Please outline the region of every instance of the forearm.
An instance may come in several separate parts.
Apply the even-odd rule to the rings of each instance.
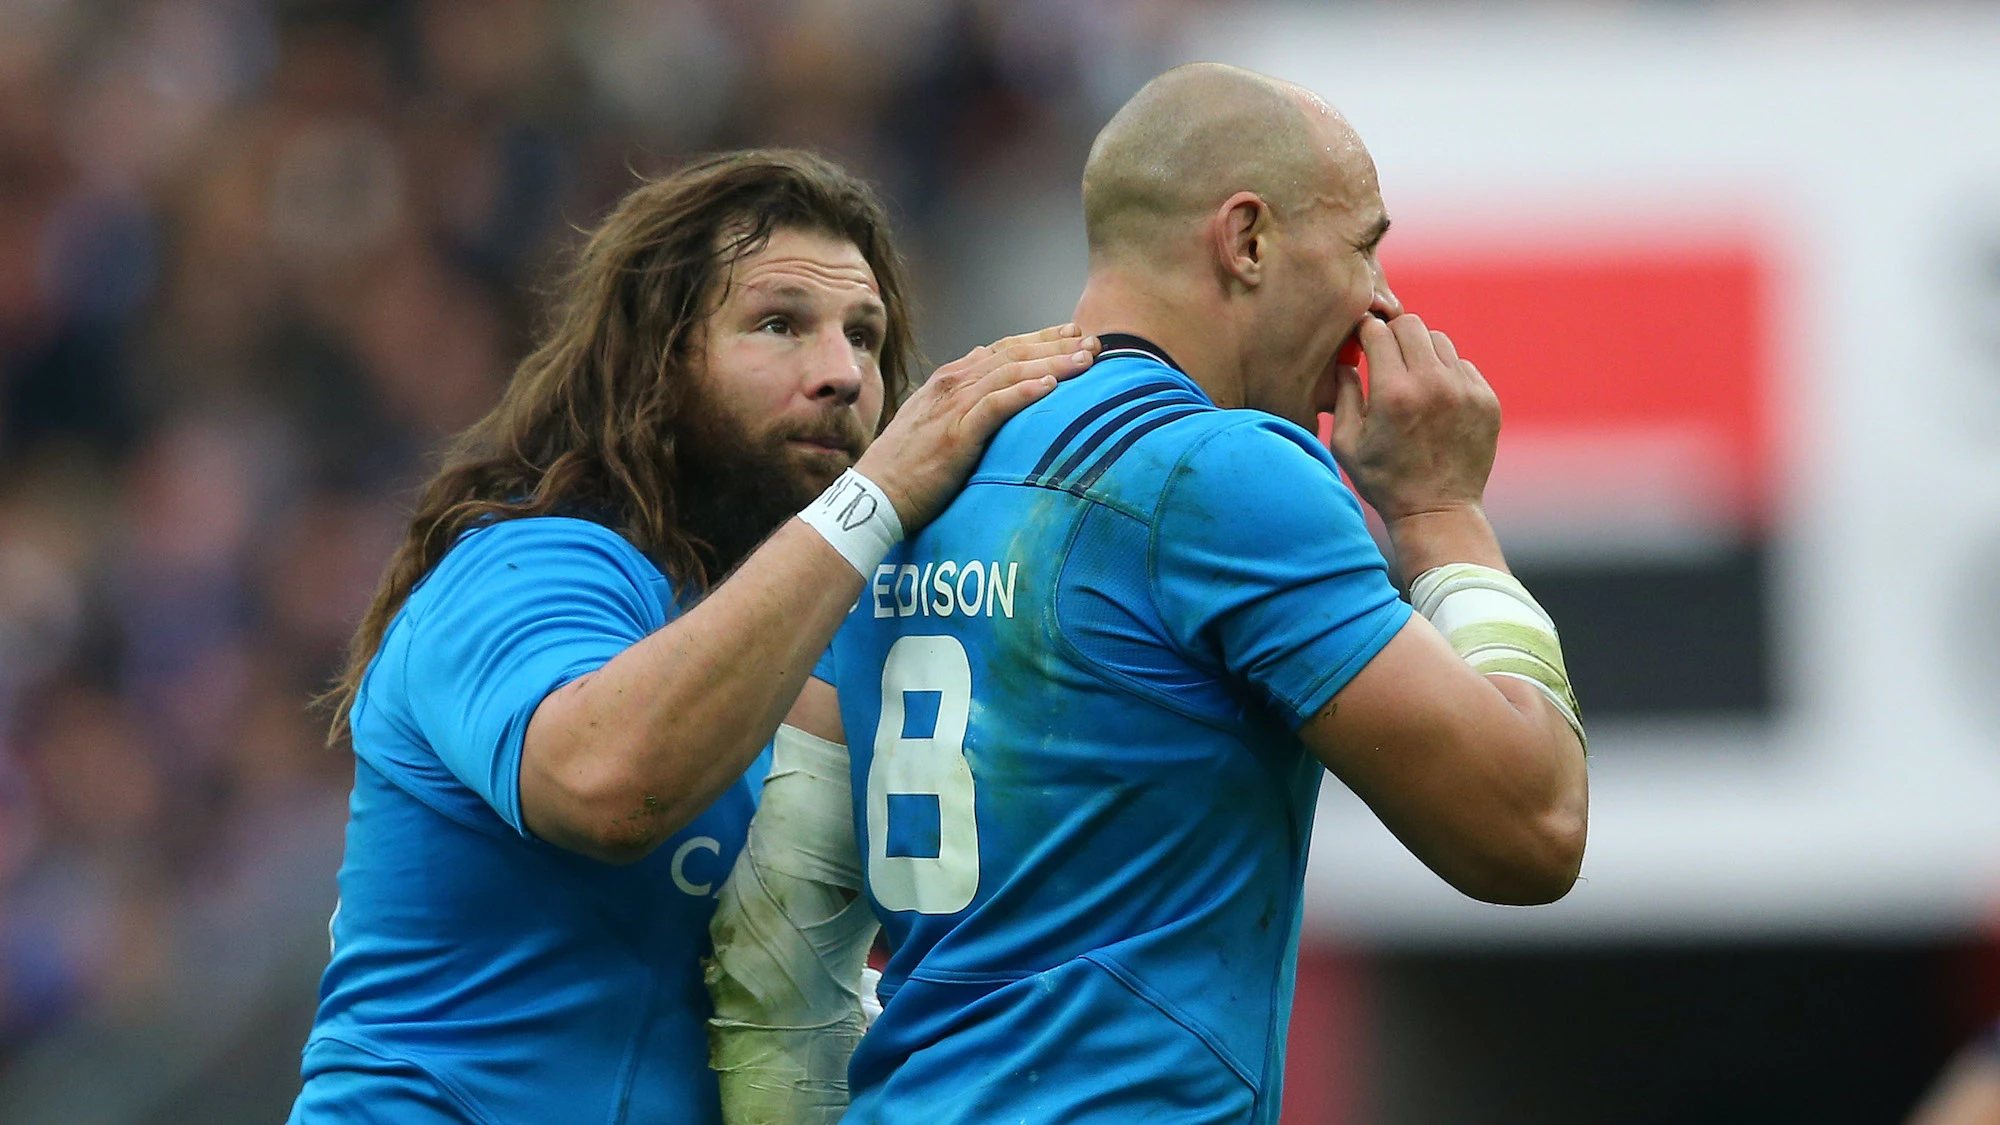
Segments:
[[[556,844],[611,860],[634,860],[697,816],[740,776],[769,738],[862,588],[861,575],[813,529],[794,519],[783,526],[698,605],[591,673],[554,692],[539,706],[528,728],[522,763],[522,805],[529,829]]]
[[[1500,432],[1499,401],[1476,367],[1460,357],[1450,339],[1407,312],[1383,322],[1364,317],[1355,330],[1371,373],[1365,393],[1356,368],[1338,367],[1331,449],[1361,496],[1383,517],[1402,579],[1419,615],[1355,677],[1311,728],[1325,759],[1426,863],[1464,893],[1494,902],[1543,903],[1567,893],[1581,864],[1586,831],[1587,793],[1582,722],[1552,619],[1511,574],[1482,507]]]
[[[1566,892],[1577,873],[1586,828],[1587,785],[1582,754],[1565,722],[1545,705],[1534,707],[1535,689],[1516,679],[1477,676],[1427,622],[1414,618],[1301,733],[1329,768],[1360,796],[1412,853],[1459,891],[1484,901],[1519,905],[1550,901]]]
[[[1565,893],[1579,872],[1588,820],[1588,767],[1582,744],[1567,722],[1539,691],[1519,678],[1491,674],[1485,678],[1512,711],[1509,734],[1496,738],[1487,735],[1486,744],[1495,751],[1487,757],[1486,790],[1507,813],[1498,822],[1505,825],[1506,845],[1493,853],[1508,859],[1487,873],[1487,893],[1478,896],[1488,901],[1531,905]],[[1468,740],[1478,740],[1485,731],[1467,731]],[[1525,880],[1515,873],[1535,872]]]
[[[1456,720],[1439,743],[1463,747],[1462,764],[1433,797],[1442,801],[1463,800],[1462,815],[1447,822],[1465,834],[1455,846],[1437,849],[1437,854],[1457,856],[1467,867],[1453,883],[1492,902],[1544,901],[1548,888],[1566,889],[1580,861],[1587,816],[1587,771],[1579,713],[1552,622],[1518,583],[1506,575],[1503,554],[1481,510],[1468,507],[1403,519],[1391,526],[1392,541],[1412,588],[1412,600],[1438,628],[1456,655],[1480,674],[1484,691],[1448,713]]]

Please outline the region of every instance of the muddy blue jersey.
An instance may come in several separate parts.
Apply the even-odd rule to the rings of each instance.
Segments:
[[[1276,1122],[1307,850],[1321,769],[1295,735],[1408,620],[1358,505],[1313,435],[1263,412],[1218,409],[1161,351],[1134,337],[1109,337],[1097,364],[1009,422],[956,502],[876,569],[818,674],[836,684],[853,764],[856,821],[870,893],[894,949],[881,986],[887,1006],[851,1062],[852,1122]]]

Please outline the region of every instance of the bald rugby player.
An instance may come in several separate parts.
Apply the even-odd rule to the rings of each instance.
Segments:
[[[1466,895],[1495,903],[1546,904],[1573,886],[1585,848],[1587,795],[1583,732],[1552,622],[1507,568],[1481,505],[1500,424],[1496,396],[1446,337],[1400,307],[1375,253],[1390,225],[1369,153],[1343,117],[1306,90],[1233,68],[1198,64],[1167,72],[1140,91],[1096,138],[1082,183],[1091,270],[1074,319],[1104,342],[1097,364],[1005,424],[950,507],[866,571],[867,588],[779,733],[803,779],[827,775],[822,797],[766,795],[713,926],[725,1112],[757,1099],[731,1096],[732,1039],[744,1024],[803,1028],[838,1005],[838,990],[772,990],[771,933],[798,922],[795,963],[844,981],[851,953],[822,943],[828,918],[852,920],[842,895],[865,891],[894,948],[880,987],[885,1008],[850,1059],[851,1123],[1276,1122],[1308,846],[1323,768],[1332,770],[1431,869]],[[1410,597],[1403,601],[1337,465],[1383,518]],[[767,1106],[735,1120],[823,1120],[795,1107]],[[855,830],[843,836],[819,809],[853,809]],[[1335,415],[1331,454],[1312,434],[1319,413]],[[1364,395],[1354,349],[1367,354],[1371,385]]]

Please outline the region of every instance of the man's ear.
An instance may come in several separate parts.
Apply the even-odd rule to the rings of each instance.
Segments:
[[[1269,205],[1255,192],[1240,191],[1226,199],[1212,215],[1208,226],[1217,267],[1226,279],[1247,288],[1255,288],[1263,281],[1274,218]]]

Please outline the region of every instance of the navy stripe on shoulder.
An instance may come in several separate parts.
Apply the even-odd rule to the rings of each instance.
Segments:
[[[1027,478],[1030,483],[1038,483],[1066,446],[1089,425],[1110,411],[1135,399],[1162,392],[1180,389],[1180,384],[1163,380],[1132,387],[1092,406],[1077,417],[1059,434]]]
[[[1047,478],[1052,481],[1059,481],[1069,476],[1113,434],[1142,416],[1167,406],[1200,404],[1201,400],[1190,394],[1184,393],[1143,401],[1113,417],[1076,445],[1073,453]]]
[[[1214,408],[1204,403],[1179,409],[1165,410],[1136,425],[1122,437],[1070,487],[1079,493],[1092,487],[1119,457],[1141,438],[1155,430],[1179,420]]]

